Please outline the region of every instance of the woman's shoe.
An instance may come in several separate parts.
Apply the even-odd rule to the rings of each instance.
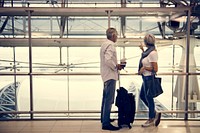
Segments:
[[[147,127],[154,126],[154,119],[148,119],[143,125],[142,123],[142,127]]]
[[[159,125],[161,117],[161,113],[156,113],[155,122],[155,126],[157,127]]]

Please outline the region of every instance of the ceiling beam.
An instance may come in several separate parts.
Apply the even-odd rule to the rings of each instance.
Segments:
[[[107,16],[107,12],[105,11],[112,11],[111,16],[168,16],[172,15],[176,13],[182,13],[185,11],[190,10],[190,7],[181,7],[177,8],[171,7],[164,8],[156,7],[114,7],[100,8],[90,7],[86,8],[78,7],[70,7],[66,8],[54,7],[56,8],[48,7],[2,7],[4,8],[0,8],[0,16],[26,16],[28,15],[27,11],[32,11],[31,15],[34,16]]]

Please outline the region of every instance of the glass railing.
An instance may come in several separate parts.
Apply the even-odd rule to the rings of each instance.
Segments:
[[[15,64],[12,58],[13,48],[0,48],[1,51],[0,56],[2,58],[1,63],[0,81],[1,95],[1,119],[30,119],[30,115],[33,115],[33,118],[37,119],[54,118],[68,118],[72,119],[74,118],[95,119],[99,118],[102,95],[103,84],[99,72],[99,48],[95,47],[91,47],[83,48],[79,47],[75,48],[69,48],[67,53],[63,52],[62,64],[66,64],[64,65],[59,64],[59,52],[58,48],[46,48],[33,48],[33,72],[30,74],[28,65],[27,56],[28,48],[15,48],[17,55],[16,54]],[[155,99],[156,109],[163,113],[162,117],[166,119],[183,119],[185,113],[189,113],[189,119],[199,119],[200,98],[199,93],[199,75],[198,70],[189,74],[189,90],[188,111],[185,112],[185,78],[188,73],[181,72],[180,67],[181,51],[181,47],[175,47],[177,57],[171,56],[173,49],[171,46],[160,49],[158,47],[159,59],[158,63],[159,65],[158,77],[162,77],[162,85],[164,93]],[[142,81],[141,76],[137,75],[137,66],[140,55],[137,47],[131,47],[125,51],[127,59],[127,67],[121,71],[120,84],[135,95],[136,105],[136,118],[140,119],[146,117],[147,110],[141,109],[140,106],[144,106],[138,97]],[[113,117],[117,117],[117,108],[114,104],[112,110]],[[195,52],[195,59],[198,60],[198,53]],[[121,48],[117,48],[120,58]],[[32,90],[30,90],[30,82],[32,85]],[[197,46],[194,51],[199,51]],[[30,75],[32,75],[32,81],[30,81]],[[119,88],[118,84],[116,89]],[[65,51],[64,47],[62,50]],[[197,65],[199,64],[197,60]],[[132,87],[134,87],[134,92]]]

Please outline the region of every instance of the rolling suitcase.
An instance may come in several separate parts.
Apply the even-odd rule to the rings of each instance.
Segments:
[[[119,87],[121,88],[117,89],[117,93],[116,102],[115,104],[118,108],[118,126],[121,128],[125,125],[129,127],[129,129],[133,127],[130,126],[132,125],[130,124],[134,122],[136,106],[135,100],[135,96],[131,93],[127,93],[129,92],[123,87]]]

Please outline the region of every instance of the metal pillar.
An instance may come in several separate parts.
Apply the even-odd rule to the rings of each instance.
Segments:
[[[14,75],[14,87],[15,91],[14,89],[15,93],[15,111],[18,111],[18,107],[17,98],[17,90],[18,92],[17,87],[17,82],[16,75]],[[16,68],[17,70],[16,65],[16,58],[15,47],[13,47],[13,53],[14,63],[13,61],[14,65],[13,63],[14,74],[16,74]]]
[[[70,111],[70,88],[69,84],[71,83],[69,83],[70,79],[68,74],[67,77],[67,86],[68,100],[68,111]],[[69,47],[67,47],[67,66],[69,66]],[[70,67],[67,67],[67,73],[69,73],[70,69]],[[68,118],[70,116],[68,112]]]
[[[62,65],[62,47],[59,47],[59,51],[60,55],[59,53],[60,57],[60,61],[59,65]]]
[[[30,114],[30,118],[33,119],[33,112],[32,114],[33,108],[33,84],[32,69],[32,45],[31,30],[31,13],[34,11],[30,10],[25,11],[28,13],[28,31],[29,39],[28,37],[29,43],[29,70],[30,84],[30,112],[31,110]]]
[[[190,49],[190,17],[191,13],[189,9],[188,11],[187,22],[187,33],[186,40],[187,38],[186,47],[186,74],[187,72],[186,76],[185,91],[185,102],[186,100],[185,105],[185,111],[187,112],[188,110],[188,99],[189,85],[189,73],[188,75],[189,71],[189,58],[190,54],[189,56],[190,51],[189,53]],[[187,120],[188,118],[188,114],[189,113],[185,113],[185,115],[184,119]]]
[[[108,10],[106,11],[108,15],[108,27],[109,29],[111,24],[110,21],[111,17],[110,19],[112,10]]]

